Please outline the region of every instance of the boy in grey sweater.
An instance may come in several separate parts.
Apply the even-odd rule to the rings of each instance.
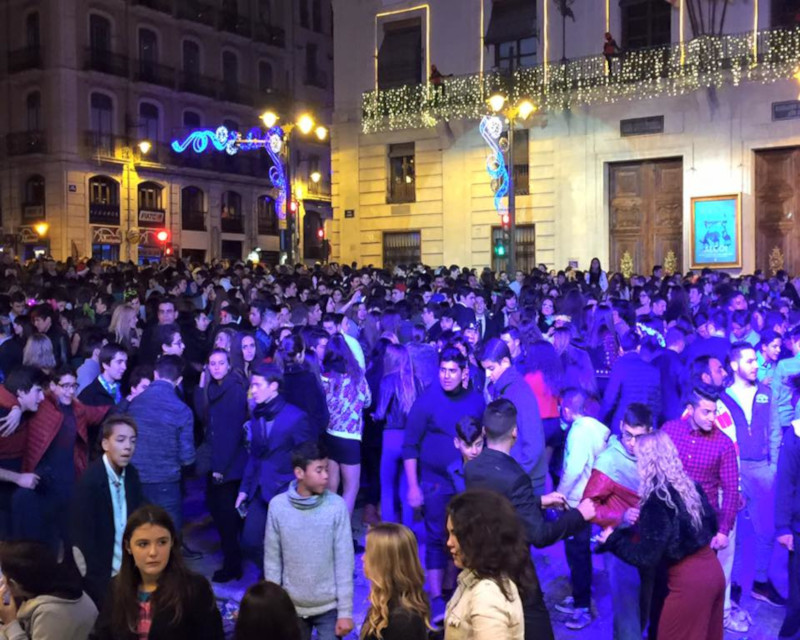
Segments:
[[[328,476],[327,454],[322,445],[312,442],[301,444],[291,455],[295,478],[286,492],[276,496],[270,501],[265,536],[264,576],[266,580],[281,585],[291,597],[300,619],[302,640],[310,639],[312,631],[316,628],[319,640],[334,640],[350,633],[354,627],[352,615],[354,556],[350,520],[347,506],[341,497],[327,490]]]

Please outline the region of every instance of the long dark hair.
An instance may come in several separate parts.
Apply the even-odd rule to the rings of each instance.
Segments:
[[[241,602],[234,633],[234,640],[253,640],[265,638],[274,638],[282,640],[301,640],[298,618],[294,604],[284,589],[274,583],[266,581],[261,581],[249,587]]]
[[[322,365],[323,370],[326,374],[335,373],[348,376],[355,382],[359,382],[361,380],[363,373],[349,346],[341,333],[335,333],[329,340],[324,357]]]
[[[488,579],[495,582],[508,601],[512,599],[504,584],[504,578],[513,581],[521,593],[527,593],[539,586],[532,563],[524,529],[514,508],[507,498],[493,491],[472,489],[455,496],[448,505],[447,513],[459,545],[465,567],[475,573],[479,579]]]
[[[525,361],[525,371],[531,373],[539,371],[542,375],[544,381],[548,389],[552,395],[559,395],[564,384],[563,378],[564,372],[561,359],[552,344],[545,340],[540,340],[529,345]]]
[[[139,614],[138,592],[141,581],[141,576],[128,549],[134,532],[139,528],[146,525],[158,526],[168,531],[172,541],[169,560],[158,582],[158,587],[151,597],[153,612],[172,611],[171,625],[179,624],[183,617],[185,605],[194,597],[193,581],[189,578],[192,574],[187,568],[182,557],[174,524],[168,513],[161,507],[154,505],[144,505],[131,514],[123,534],[122,544],[123,550],[121,567],[113,585],[112,625],[116,631],[135,631]]]
[[[59,564],[55,555],[48,547],[38,542],[23,541],[0,542],[0,567],[6,580],[11,580],[32,597],[50,595],[67,599],[77,599],[81,597],[80,577],[76,570],[65,564]]]

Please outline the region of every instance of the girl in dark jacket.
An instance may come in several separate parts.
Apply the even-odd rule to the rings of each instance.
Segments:
[[[306,351],[304,342],[301,335],[295,334],[282,339],[278,345],[277,360],[283,368],[284,376],[284,387],[283,394],[287,402],[296,406],[304,411],[308,416],[313,428],[320,437],[324,434],[329,422],[329,412],[324,392],[320,380],[308,366],[305,357]]]
[[[201,376],[200,384],[195,390],[195,406],[205,428],[204,444],[200,449],[198,464],[201,471],[207,472],[206,500],[213,521],[220,535],[224,561],[222,569],[215,572],[212,578],[214,582],[225,582],[242,577],[242,561],[239,540],[241,520],[234,506],[247,459],[243,426],[247,419],[247,390],[246,381],[239,371],[232,370],[228,353],[221,349],[214,349],[209,356],[208,363]]]
[[[123,557],[120,572],[114,580],[89,640],[224,640],[221,617],[212,591],[206,579],[188,570],[185,565],[176,541],[175,527],[166,511],[157,506],[147,505],[135,511],[129,518],[123,536]]]

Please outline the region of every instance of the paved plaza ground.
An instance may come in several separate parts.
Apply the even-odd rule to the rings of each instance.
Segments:
[[[553,605],[570,593],[568,570],[564,554],[563,543],[546,549],[534,551],[534,561],[552,618],[556,640],[612,640],[612,615],[608,581],[601,556],[594,556],[594,569],[593,597],[597,616],[591,625],[580,631],[567,630],[563,625],[564,617],[555,610]],[[189,562],[190,566],[210,578],[214,570],[222,565],[216,534],[203,504],[202,482],[195,480],[189,482],[185,510],[191,523],[186,530],[188,545],[205,553],[202,559]],[[785,610],[751,599],[749,589],[745,588],[741,604],[751,613],[754,623],[749,632],[744,634],[726,632],[725,640],[776,640]],[[213,585],[221,608],[226,618],[226,629],[232,628],[232,617],[246,588],[257,579],[255,566],[249,565],[242,581]],[[356,625],[360,624],[364,618],[368,588],[361,566],[361,557],[357,555],[354,604]],[[781,594],[787,594],[786,572],[787,554],[777,543],[772,566],[773,580]],[[752,558],[753,531],[749,521],[743,520],[740,525],[746,551],[743,583],[751,585],[753,569]],[[353,518],[358,525],[361,521],[360,510]],[[354,632],[349,638],[354,640],[359,636]]]

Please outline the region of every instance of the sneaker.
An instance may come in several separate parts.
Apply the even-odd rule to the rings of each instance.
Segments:
[[[738,633],[744,633],[748,632],[752,623],[752,619],[750,615],[746,610],[734,605],[724,619],[724,628],[730,631]]]
[[[576,610],[574,604],[574,599],[572,596],[568,596],[559,603],[555,604],[555,609],[560,612],[565,614],[574,615]]]
[[[447,603],[442,596],[438,596],[431,599],[431,624],[436,628],[441,628],[446,614],[446,605]]]
[[[589,608],[576,608],[573,615],[565,624],[566,627],[571,630],[580,630],[591,624],[593,617]]]
[[[738,604],[740,603],[742,592],[742,587],[736,583],[731,584],[730,596],[732,601]]]
[[[767,580],[766,582],[754,582],[751,592],[751,597],[775,606],[781,607],[786,605],[786,599],[781,596],[775,588],[771,581]]]

